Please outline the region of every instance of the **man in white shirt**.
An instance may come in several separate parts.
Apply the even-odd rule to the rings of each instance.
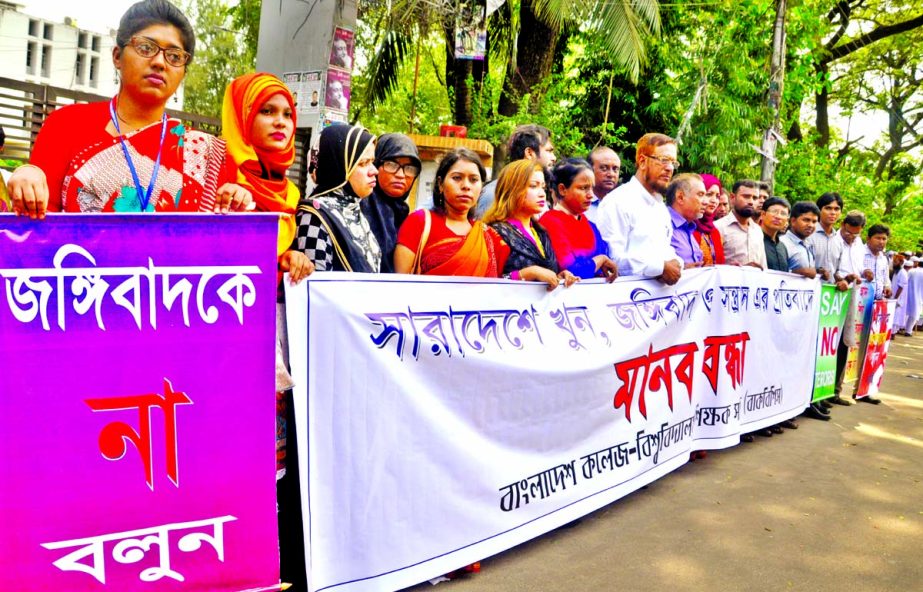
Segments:
[[[832,284],[836,283],[835,277],[836,269],[843,243],[837,240],[837,233],[835,227],[841,216],[843,204],[842,198],[838,193],[830,192],[822,195],[817,199],[816,204],[820,211],[818,228],[807,240],[814,248],[818,273],[824,283]]]
[[[895,264],[900,265],[899,269],[895,274],[893,278],[892,287],[894,291],[894,297],[897,301],[896,306],[892,332],[896,335],[903,335],[907,316],[907,295],[908,279],[909,275],[908,271],[914,267],[913,261],[909,258],[905,259],[902,254],[895,255]]]
[[[907,293],[907,316],[903,331],[908,335],[912,335],[914,330],[923,311],[923,269],[919,258],[913,257],[912,259],[917,266],[908,270]]]
[[[670,245],[674,227],[669,212],[662,198],[678,165],[677,159],[677,146],[674,138],[658,133],[647,133],[638,142],[636,152],[636,173],[628,183],[620,186],[606,196],[598,210],[597,223],[601,235],[608,245],[609,255],[617,264],[620,276],[641,276],[658,279],[669,285],[675,284],[680,278],[683,263]]]
[[[866,223],[866,217],[861,211],[851,210],[846,216],[836,237],[840,253],[835,272],[838,290],[860,283],[863,269],[865,248],[860,236]],[[858,345],[858,337],[855,331],[855,304],[851,301],[847,311],[842,333],[842,337],[838,346],[833,403],[847,406],[851,404],[848,400],[841,397],[842,382],[849,349]],[[857,297],[857,292],[854,287],[853,298]]]
[[[593,169],[594,175],[593,199],[589,208],[585,214],[590,221],[596,223],[598,207],[604,197],[618,187],[621,167],[621,160],[617,153],[607,146],[598,146],[591,151],[587,159]]]
[[[875,299],[891,298],[890,264],[884,253],[890,234],[890,229],[882,224],[874,224],[867,231],[866,251],[864,255],[862,275],[864,279],[874,282],[875,288]]]
[[[767,264],[762,231],[752,219],[759,196],[759,183],[752,180],[737,180],[733,186],[733,192],[730,198],[731,213],[714,223],[722,237],[725,259],[727,264],[746,265],[766,269]]]

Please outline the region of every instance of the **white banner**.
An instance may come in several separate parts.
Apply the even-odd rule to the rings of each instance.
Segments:
[[[628,277],[609,284],[593,281],[547,293],[543,284],[483,279],[319,273],[287,294],[305,530],[309,590],[395,590],[432,578],[515,546],[602,507],[686,463],[692,450],[725,448],[739,443],[739,436],[801,414],[812,393],[820,284],[788,274],[724,266],[686,272],[676,287]]]

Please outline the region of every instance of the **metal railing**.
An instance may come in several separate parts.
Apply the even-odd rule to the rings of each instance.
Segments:
[[[108,101],[110,97],[41,84],[0,77],[0,124],[6,132],[6,146],[1,158],[28,162],[36,137],[49,114],[59,107],[75,103]],[[307,181],[309,130],[297,130],[295,138],[296,146],[296,159],[287,174],[303,194]],[[183,111],[167,109],[169,115],[181,120],[189,127],[217,135],[221,134],[221,123],[220,119]]]

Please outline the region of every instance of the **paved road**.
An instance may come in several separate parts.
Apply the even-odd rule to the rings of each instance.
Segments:
[[[832,422],[798,418],[800,429],[711,454],[588,516],[572,528],[560,529],[482,562],[482,572],[438,585],[434,592],[710,591],[808,591],[812,592],[895,591],[923,591],[923,335],[899,337],[892,343],[880,405],[859,404],[834,408]],[[409,589],[418,592],[433,589],[428,583]]]

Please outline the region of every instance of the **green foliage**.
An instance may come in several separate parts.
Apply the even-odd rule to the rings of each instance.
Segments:
[[[637,84],[632,83],[630,70],[616,62],[595,21],[589,19],[577,28],[563,27],[566,44],[558,50],[552,72],[520,98],[518,114],[510,118],[499,115],[496,110],[509,64],[493,57],[489,74],[480,85],[467,79],[475,98],[469,137],[486,139],[500,147],[517,124],[532,122],[551,128],[558,158],[586,154],[595,144],[608,144],[621,152],[627,169],[632,168],[634,144],[645,132],[656,131],[680,137],[681,171],[712,172],[729,184],[737,178],[759,177],[760,156],[756,150],[774,115],[768,105],[769,67],[776,0],[721,0],[709,3],[665,3],[661,5],[661,41],[650,46]],[[781,121],[782,130],[796,129],[805,136],[778,147],[775,192],[793,200],[814,199],[827,190],[843,193],[848,208],[864,209],[872,222],[883,222],[892,226],[894,248],[910,248],[923,239],[923,197],[920,146],[923,142],[923,28],[918,27],[838,58],[828,73],[819,76],[816,66],[829,47],[839,47],[881,24],[905,21],[921,11],[906,1],[878,0],[854,1],[850,27],[842,29],[832,12],[832,0],[803,0],[791,2],[787,17],[787,45]],[[451,91],[446,89],[444,39],[434,33],[425,37],[415,129],[429,134],[451,119]],[[847,142],[834,127],[826,147],[817,148],[812,113],[812,96],[826,86],[835,111],[846,114],[891,111],[891,132],[855,145],[855,132]],[[381,132],[407,130],[413,74],[412,48],[399,72],[397,88],[367,122]],[[583,4],[542,1],[535,5],[561,7],[561,25]]]
[[[184,83],[184,110],[213,117],[220,117],[225,87],[232,79],[255,69],[256,41],[259,29],[259,0],[242,0],[231,9],[224,0],[184,0],[180,6],[192,23],[197,35],[196,53],[193,62],[189,65]]]

